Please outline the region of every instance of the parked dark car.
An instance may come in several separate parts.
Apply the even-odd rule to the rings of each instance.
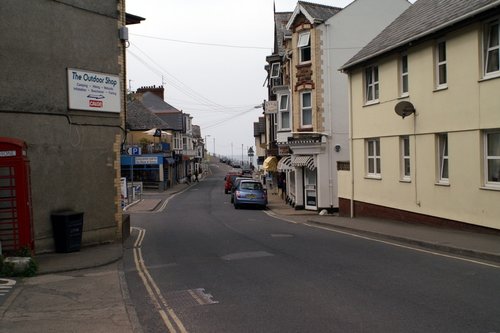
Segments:
[[[267,207],[268,200],[267,199],[267,192],[264,188],[261,182],[256,180],[241,180],[235,190],[234,195],[234,208],[237,209],[244,205],[257,206],[263,209]]]

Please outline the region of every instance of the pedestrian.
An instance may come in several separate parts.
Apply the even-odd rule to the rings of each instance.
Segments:
[[[190,185],[191,184],[191,180],[192,176],[191,172],[189,171],[187,175],[186,180],[187,185]]]
[[[284,175],[283,180],[282,191],[281,195],[282,199],[286,199],[286,178]]]
[[[282,195],[283,193],[283,178],[281,174],[279,174],[278,177],[277,181],[278,193]]]
[[[195,178],[194,180],[195,182],[199,182],[198,175],[198,170],[196,169],[194,174]]]

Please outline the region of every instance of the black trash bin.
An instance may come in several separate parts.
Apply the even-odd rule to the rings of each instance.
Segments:
[[[83,224],[83,212],[65,211],[59,211],[51,214],[55,248],[55,252],[63,252],[63,253],[79,251],[81,247]]]

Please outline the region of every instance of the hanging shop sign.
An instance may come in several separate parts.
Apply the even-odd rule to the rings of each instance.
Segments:
[[[119,76],[109,74],[86,71],[77,69],[67,68],[68,88],[68,105],[69,109],[94,111],[115,112],[119,113],[121,108],[120,93],[120,83]]]
[[[264,105],[265,114],[276,114],[278,110],[278,106],[277,101],[265,101],[265,107]]]

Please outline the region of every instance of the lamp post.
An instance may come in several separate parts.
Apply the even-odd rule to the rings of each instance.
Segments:
[[[208,151],[207,146],[208,148],[207,141],[207,137],[209,137],[212,135],[205,135],[204,140],[204,156],[206,160],[206,153],[208,153]]]
[[[213,137],[213,155],[215,158],[215,137]]]

